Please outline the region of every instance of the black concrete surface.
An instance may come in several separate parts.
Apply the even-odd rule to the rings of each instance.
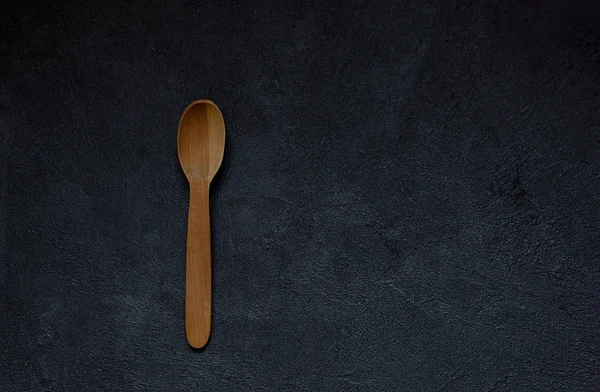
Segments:
[[[444,2],[440,1],[260,2],[40,2],[3,2],[0,16],[0,387],[1,391],[590,391],[600,388],[599,362],[600,15],[598,2]],[[188,187],[177,160],[176,135],[180,114],[192,100],[210,98],[220,106],[228,129],[225,160],[212,189],[213,267],[213,328],[209,345],[199,353],[187,346],[184,330],[184,280]]]

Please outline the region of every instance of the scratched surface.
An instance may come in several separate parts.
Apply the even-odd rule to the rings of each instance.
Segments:
[[[593,391],[600,386],[600,240],[600,32],[599,2],[531,4],[499,1],[456,5],[440,1],[408,2],[211,2],[196,6],[185,2],[132,2],[118,6],[94,1],[81,3],[3,4],[0,23],[0,381],[1,391],[129,391]],[[211,341],[201,353],[188,348],[184,333],[184,271],[188,189],[176,155],[176,134],[179,117],[191,100],[209,97],[221,107],[228,131],[224,163],[212,189],[214,313]]]

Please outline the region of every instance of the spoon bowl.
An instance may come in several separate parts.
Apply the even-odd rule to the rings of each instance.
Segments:
[[[185,110],[181,118],[178,133],[178,152],[180,163],[188,181],[211,180],[219,169],[223,158],[225,141],[225,127],[223,118],[219,108],[210,100],[198,100],[189,105]]]
[[[181,166],[190,184],[190,193],[186,255],[186,334],[189,344],[195,348],[202,348],[207,342],[210,334],[211,316],[211,254],[209,192],[210,183],[221,165],[224,151],[225,137],[225,127],[221,112],[213,102],[206,100],[200,100],[194,102],[186,108],[181,118],[178,131],[178,153]]]

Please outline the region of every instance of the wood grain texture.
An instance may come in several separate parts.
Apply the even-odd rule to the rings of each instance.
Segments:
[[[190,184],[190,193],[186,256],[186,336],[191,347],[200,348],[206,344],[210,335],[211,315],[211,262],[209,190],[212,179],[220,167],[224,151],[225,129],[221,113],[213,101],[201,100],[191,104],[183,113],[178,130],[178,153],[182,168]]]

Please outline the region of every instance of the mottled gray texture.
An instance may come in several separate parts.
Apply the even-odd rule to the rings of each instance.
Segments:
[[[591,391],[599,387],[600,177],[600,13],[597,2],[457,2],[308,2],[239,3],[136,2],[115,6],[108,2],[2,4],[0,31],[0,381],[2,391],[142,390],[147,391]],[[179,117],[188,103],[206,97],[220,105],[227,125],[226,155],[212,192],[214,307],[212,336],[207,348],[198,353],[187,346],[184,331],[184,273],[188,186],[177,161],[176,136]]]

